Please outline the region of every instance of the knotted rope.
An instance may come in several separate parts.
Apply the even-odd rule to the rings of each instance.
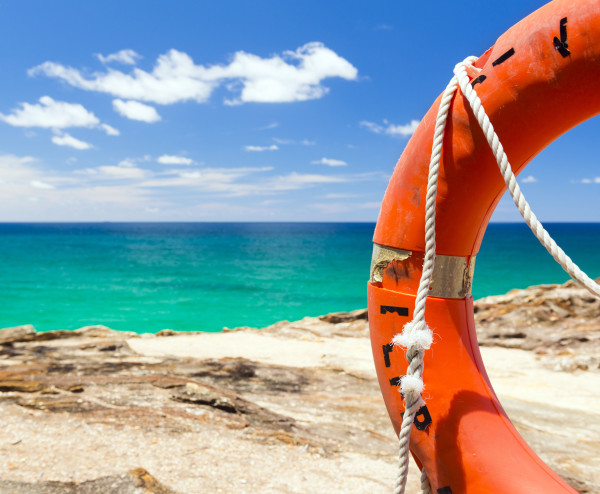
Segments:
[[[406,356],[408,363],[407,374],[402,378],[400,389],[405,401],[405,409],[399,436],[399,451],[398,470],[394,488],[394,494],[404,494],[405,490],[408,470],[410,434],[416,413],[423,404],[422,393],[424,388],[423,379],[423,358],[425,350],[430,348],[433,338],[432,332],[425,322],[425,305],[434,270],[436,246],[435,229],[436,199],[443,140],[447,118],[451,102],[458,87],[466,98],[492,150],[508,189],[524,220],[541,243],[570,276],[596,296],[600,297],[600,286],[586,275],[566,254],[549,235],[530,208],[521,191],[503,148],[476,92],[471,85],[466,70],[467,66],[471,67],[477,57],[469,57],[456,65],[453,76],[442,95],[436,119],[426,194],[425,244],[425,255],[422,273],[416,298],[413,320],[405,325],[401,333],[394,336],[392,343],[406,348]],[[431,494],[431,489],[424,467],[421,473],[421,489],[424,494]]]

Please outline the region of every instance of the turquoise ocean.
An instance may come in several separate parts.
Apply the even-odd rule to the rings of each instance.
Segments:
[[[45,224],[0,224],[0,328],[23,324],[33,324],[37,330],[73,329],[92,324],[103,324],[115,329],[139,332],[156,332],[162,329],[218,331],[225,327],[249,326],[262,327],[284,319],[291,320],[366,307],[366,285],[369,272],[374,224],[290,223],[133,223]],[[473,295],[477,298],[542,283],[562,283],[569,278],[539,244],[524,224],[490,224],[476,263]],[[591,276],[600,277],[600,223],[548,224],[547,228],[569,255]]]

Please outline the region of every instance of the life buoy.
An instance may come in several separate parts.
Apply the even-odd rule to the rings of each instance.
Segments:
[[[425,406],[417,413],[411,437],[411,451],[419,466],[425,468],[433,493],[520,494],[576,493],[542,462],[519,435],[499,403],[484,368],[475,333],[471,287],[475,258],[491,215],[506,188],[487,141],[460,90],[454,97],[446,126],[436,205],[436,266],[426,307],[427,324],[434,332],[434,341],[424,358]],[[476,62],[469,76],[507,153],[514,172],[518,173],[537,153],[570,128],[600,113],[600,2],[577,0],[554,0],[506,31]],[[425,246],[425,194],[435,121],[440,101],[439,97],[420,123],[397,164],[385,195],[374,235],[374,249],[368,293],[369,319],[374,360],[385,403],[396,433],[400,430],[404,403],[398,387],[408,365],[402,348],[391,346],[392,338],[411,320],[423,262]]]

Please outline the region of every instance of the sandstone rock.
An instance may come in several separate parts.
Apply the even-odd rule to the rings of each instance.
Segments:
[[[0,480],[0,494],[126,494],[178,494],[163,485],[143,468],[136,468],[125,474],[104,477],[80,483],[74,482],[68,482],[48,481],[35,483]]]
[[[19,326],[0,329],[0,344],[11,343],[30,339],[36,333],[35,329],[32,325],[28,324]]]
[[[274,429],[280,431],[289,432],[293,431],[296,427],[295,421],[291,418],[282,416],[267,409],[259,406],[233,393],[215,387],[197,383],[188,382],[185,386],[181,387],[171,394],[171,398],[177,401],[201,405],[205,405],[228,413],[241,415],[251,425],[266,429],[267,430]]]
[[[0,392],[19,392],[30,393],[39,391],[45,388],[44,383],[36,381],[30,380],[0,380]]]
[[[572,281],[559,285],[541,285],[522,290],[513,290],[504,295],[487,297],[474,302],[476,328],[480,345],[533,350],[547,361],[549,366],[569,371],[600,369],[600,300]]]
[[[105,338],[122,339],[140,336],[133,332],[118,331],[114,330],[102,325],[93,325],[91,326],[87,326],[74,330],[73,333],[83,336],[94,338]]]
[[[374,375],[365,309],[291,322],[281,322],[264,329],[240,328],[221,335],[178,333],[167,329],[159,336],[116,332],[99,325],[72,331],[34,333],[33,328],[0,332],[0,394],[0,413],[4,419],[0,447],[0,494],[15,492],[26,494],[163,493],[229,492],[270,493],[290,492],[376,494],[391,492],[396,466],[396,442]],[[491,297],[475,302],[478,336],[498,362],[490,367],[490,378],[503,378],[501,389],[510,391],[500,399],[523,436],[552,468],[583,493],[600,492],[599,437],[600,412],[585,382],[598,383],[599,304],[570,283],[515,291],[500,297]],[[531,392],[556,381],[573,395],[566,402],[536,402]],[[169,488],[144,471],[120,475],[139,464],[151,472]],[[225,338],[224,352],[216,356],[216,341]],[[536,379],[524,382],[522,372],[530,372]],[[521,367],[511,367],[508,363],[514,354]],[[529,356],[527,371],[522,367],[523,355]],[[572,420],[574,416],[586,421],[583,427]],[[412,485],[418,484],[413,470]],[[294,359],[300,351],[308,354]]]
[[[333,313],[319,317],[320,320],[333,324],[338,324],[344,322],[352,322],[358,320],[366,320],[368,317],[368,313],[367,309],[362,309],[349,312],[341,312]]]
[[[175,336],[177,335],[177,332],[171,329],[164,329],[156,333],[157,338],[158,337],[162,337]]]

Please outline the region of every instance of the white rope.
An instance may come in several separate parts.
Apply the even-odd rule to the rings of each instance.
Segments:
[[[479,98],[470,83],[465,67],[470,66],[478,57],[469,57],[455,66],[454,75],[442,95],[436,119],[430,163],[426,196],[425,241],[425,255],[422,273],[416,298],[413,320],[404,326],[402,333],[395,335],[392,341],[394,345],[405,347],[408,364],[407,374],[402,378],[400,389],[405,401],[405,409],[399,436],[398,470],[394,488],[394,494],[404,494],[408,472],[410,436],[415,415],[424,402],[421,396],[424,386],[422,378],[424,365],[423,360],[424,353],[432,344],[432,332],[425,322],[425,305],[434,269],[436,245],[435,238],[435,225],[436,199],[443,140],[449,108],[455,92],[458,86],[467,99],[493,152],[503,177],[517,207],[534,234],[569,275],[594,294],[600,297],[600,286],[581,271],[548,234],[531,210],[520,189],[502,146],[484,109]],[[431,489],[424,467],[421,472],[421,489],[424,494],[431,494]]]
[[[530,208],[521,191],[501,143],[482,105],[481,101],[471,85],[463,62],[455,66],[454,72],[462,92],[468,100],[472,110],[478,121],[493,152],[505,182],[516,206],[527,224],[538,239],[550,254],[572,278],[583,286],[596,296],[600,297],[600,286],[583,272],[557,244],[550,236]]]
[[[426,242],[424,264],[415,303],[413,320],[404,327],[402,333],[395,336],[392,340],[393,344],[406,347],[406,355],[408,366],[406,377],[402,379],[400,389],[405,401],[405,409],[399,436],[398,470],[394,488],[394,494],[405,494],[409,460],[409,448],[410,436],[415,415],[423,402],[421,395],[423,388],[422,376],[424,351],[430,347],[432,340],[432,333],[425,321],[425,305],[433,273],[436,246],[435,237],[435,207],[440,164],[445,126],[450,105],[458,84],[456,76],[454,76],[443,93],[437,115],[430,162],[426,198],[425,238]],[[426,473],[422,473],[421,483],[429,488]],[[476,57],[470,57],[464,61],[471,63]]]

